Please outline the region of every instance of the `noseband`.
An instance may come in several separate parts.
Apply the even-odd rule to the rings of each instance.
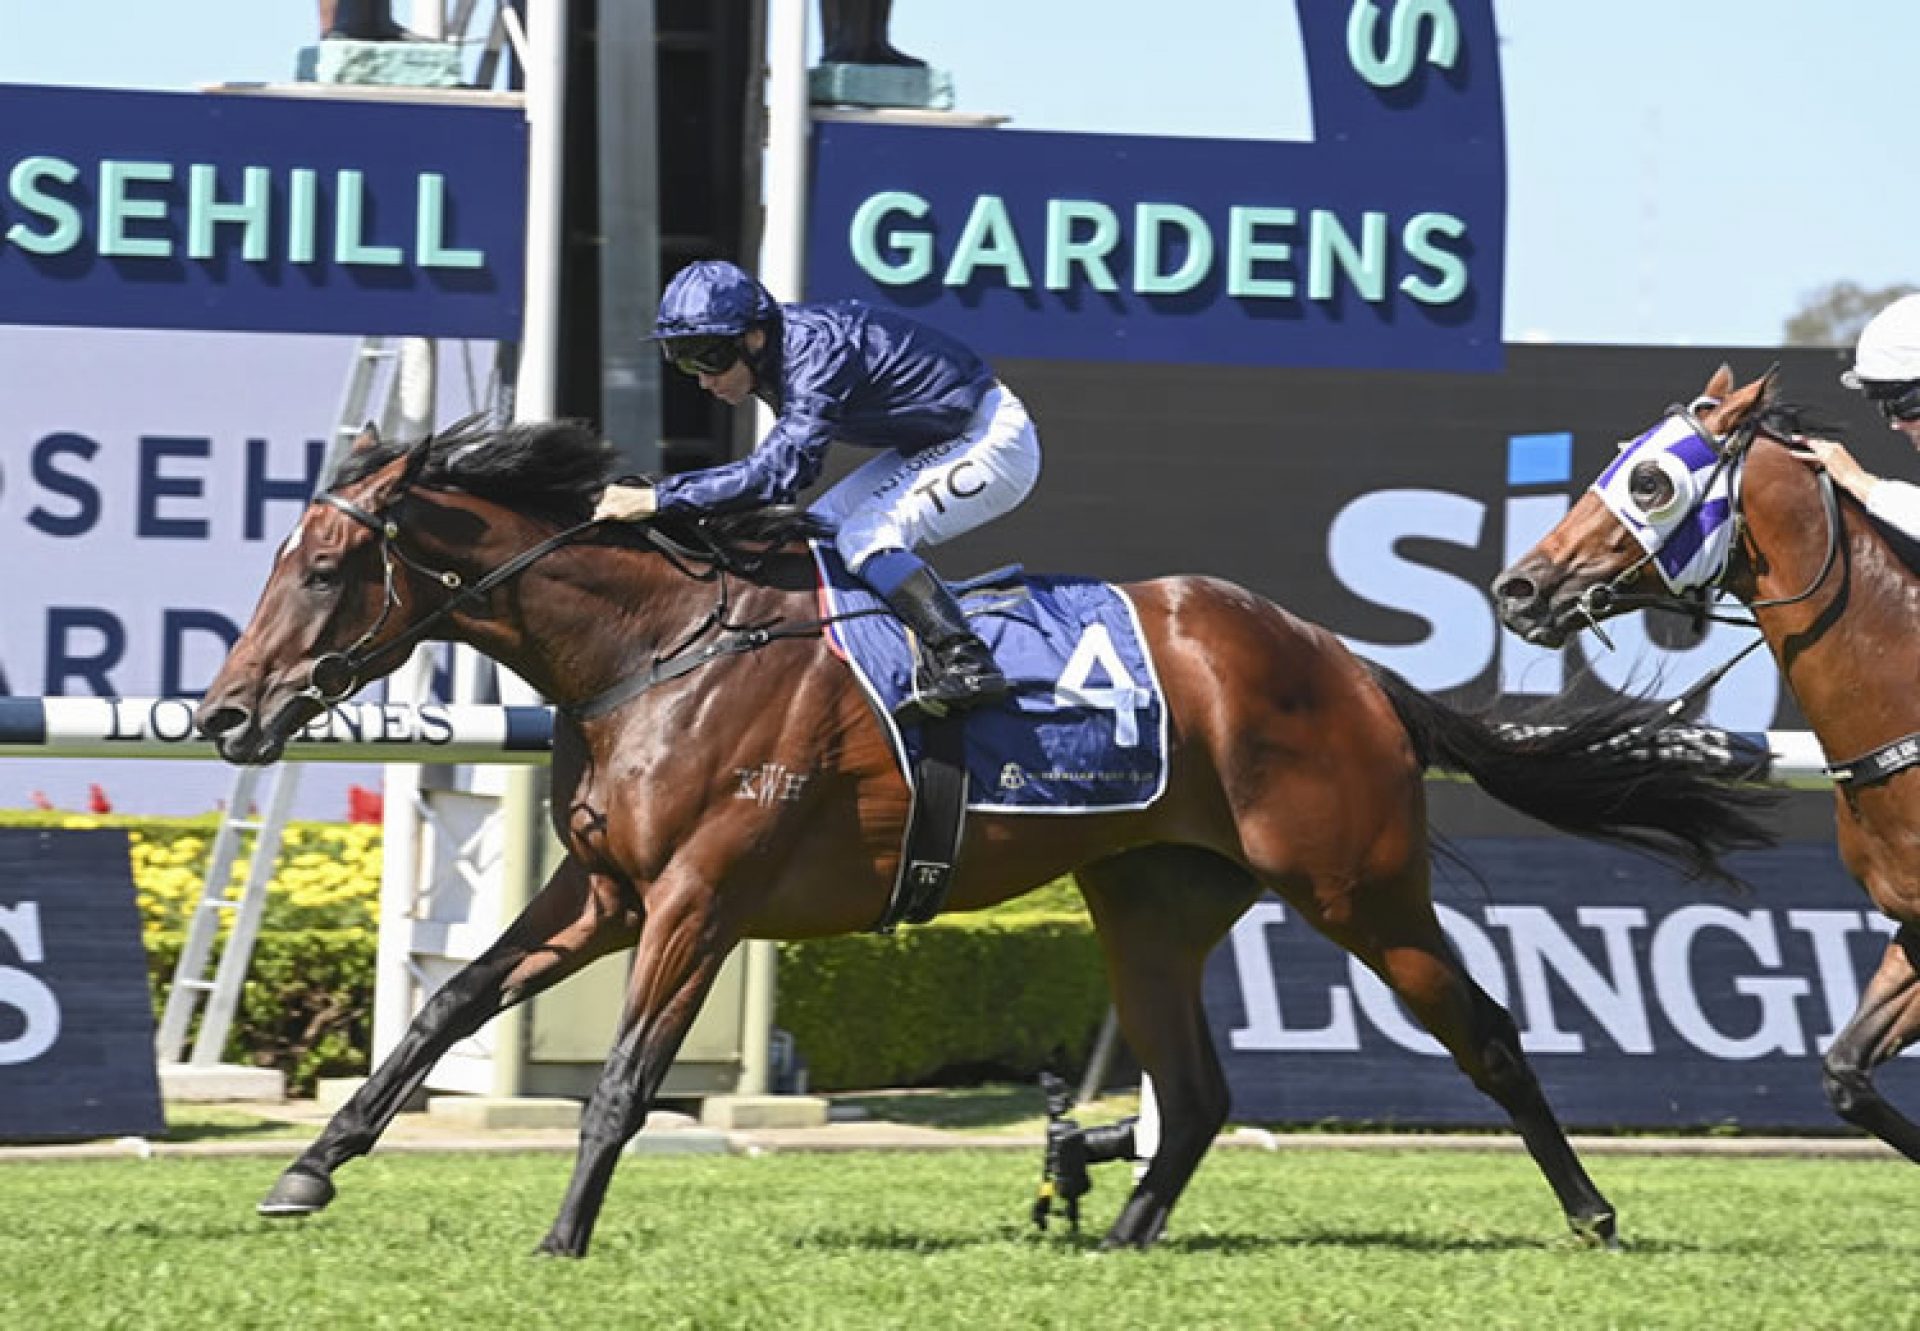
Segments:
[[[389,515],[373,512],[332,491],[322,491],[314,500],[336,509],[378,536],[383,569],[383,604],[374,623],[343,652],[328,652],[317,658],[310,669],[308,685],[299,694],[324,708],[344,700],[360,687],[372,662],[386,654],[408,652],[427,636],[430,629],[468,603],[474,602],[517,576],[540,559],[598,525],[592,518],[566,529],[524,551],[470,585],[458,570],[436,569],[407,554],[398,543],[401,528]],[[390,616],[401,604],[395,570],[401,563],[456,593],[387,642],[375,642]]]
[[[457,570],[432,568],[399,546],[400,526],[384,512],[375,513],[330,490],[314,497],[377,535],[383,566],[383,604],[377,620],[343,652],[329,652],[314,660],[307,687],[298,694],[323,707],[342,701],[361,685],[374,661],[386,654],[412,650],[442,620],[522,573],[535,562],[602,524],[596,518],[574,525],[529,548],[470,585]],[[783,639],[819,637],[829,619],[735,623],[731,614],[730,573],[751,571],[751,563],[738,565],[723,546],[708,539],[703,549],[685,546],[647,522],[634,524],[643,538],[685,578],[717,584],[713,606],[672,649],[590,699],[562,708],[582,722],[607,713],[647,691],[723,657],[753,651]],[[455,594],[389,641],[375,642],[389,618],[401,603],[395,573],[399,563],[439,583]],[[833,618],[851,618],[884,611],[852,611]]]
[[[1823,468],[1817,472],[1827,536],[1827,549],[1820,569],[1800,592],[1793,595],[1747,602],[1745,618],[1709,609],[1710,592],[1721,589],[1732,562],[1732,552],[1746,529],[1738,483],[1728,486],[1730,533],[1727,556],[1713,574],[1683,595],[1629,592],[1621,590],[1655,558],[1657,550],[1648,552],[1612,579],[1585,590],[1575,604],[1596,636],[1611,649],[1612,644],[1600,626],[1600,619],[1638,609],[1663,609],[1687,614],[1695,618],[1759,629],[1752,612],[1801,603],[1812,597],[1825,582],[1837,561],[1843,529],[1835,488],[1829,473]],[[1714,435],[1689,407],[1675,405],[1668,413],[1683,419],[1698,438],[1714,450],[1718,458],[1706,485],[1700,486],[1701,504],[1711,491],[1712,483],[1726,468],[1739,468],[1763,428],[1759,413],[1754,413],[1726,439]],[[1766,641],[1758,635],[1739,651],[1700,678],[1633,733],[1643,737],[1678,717]]]
[[[1722,588],[1732,561],[1732,552],[1746,528],[1738,483],[1728,486],[1731,531],[1727,557],[1712,575],[1684,594],[1633,592],[1625,589],[1655,558],[1659,550],[1649,551],[1612,578],[1586,589],[1574,603],[1590,629],[1611,648],[1612,644],[1600,626],[1601,619],[1639,609],[1661,609],[1686,614],[1694,618],[1757,628],[1756,620],[1708,609],[1709,594]],[[1718,460],[1699,493],[1704,504],[1715,480],[1730,467],[1737,472],[1763,428],[1757,411],[1727,437],[1715,436],[1688,406],[1675,405],[1667,413],[1684,421],[1697,438],[1714,450]],[[1837,559],[1842,528],[1833,481],[1824,468],[1817,471],[1828,541],[1821,569],[1801,591],[1793,595],[1748,602],[1749,612],[1801,603],[1814,595],[1830,574]]]

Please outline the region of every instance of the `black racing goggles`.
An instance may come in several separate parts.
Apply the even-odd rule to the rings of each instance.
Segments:
[[[1888,422],[1904,422],[1920,420],[1920,380],[1896,383],[1874,384],[1869,387],[1868,394]]]
[[[662,343],[663,354],[669,363],[682,372],[691,376],[723,374],[742,359],[743,350],[738,337],[700,335],[668,339]]]

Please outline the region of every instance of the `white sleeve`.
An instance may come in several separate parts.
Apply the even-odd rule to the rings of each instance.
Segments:
[[[1905,482],[1881,478],[1876,480],[1868,492],[1866,507],[1870,514],[1912,538],[1920,541],[1920,486]]]

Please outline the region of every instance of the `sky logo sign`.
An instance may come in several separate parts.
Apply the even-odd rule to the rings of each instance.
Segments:
[[[1558,697],[1582,662],[1601,683],[1617,693],[1670,699],[1746,646],[1751,631],[1710,621],[1697,636],[1672,616],[1624,615],[1607,623],[1613,651],[1589,633],[1565,651],[1546,650],[1501,630],[1486,582],[1547,534],[1574,502],[1574,435],[1569,431],[1511,434],[1505,442],[1505,489],[1496,519],[1491,505],[1471,495],[1435,489],[1397,488],[1365,492],[1340,509],[1328,527],[1328,562],[1337,581],[1357,597],[1424,622],[1429,631],[1415,642],[1382,643],[1342,634],[1350,649],[1399,672],[1423,690],[1442,691],[1475,684],[1492,671],[1501,696],[1518,698]],[[1756,654],[1718,683],[1708,696],[1702,720],[1730,730],[1756,731],[1771,728],[1780,702],[1780,680],[1770,658]],[[1418,542],[1436,542],[1482,552],[1485,576],[1471,580],[1417,558]]]

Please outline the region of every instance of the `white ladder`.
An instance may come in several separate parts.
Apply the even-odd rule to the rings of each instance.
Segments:
[[[208,867],[176,966],[154,1043],[159,1064],[180,1064],[197,1007],[206,1000],[189,1061],[199,1067],[218,1065],[239,1003],[302,768],[298,763],[280,763],[269,769],[246,767],[239,769],[216,832]],[[405,371],[400,354],[423,344],[430,359],[431,345],[385,337],[362,338],[353,355],[337,420],[318,473],[323,483],[365,425],[383,362],[394,361],[380,428],[390,434],[401,414]],[[243,888],[237,898],[230,893],[234,865],[247,835],[252,836]],[[210,979],[208,973],[224,917],[233,911],[233,925]],[[268,786],[264,813],[255,812],[263,779]]]

